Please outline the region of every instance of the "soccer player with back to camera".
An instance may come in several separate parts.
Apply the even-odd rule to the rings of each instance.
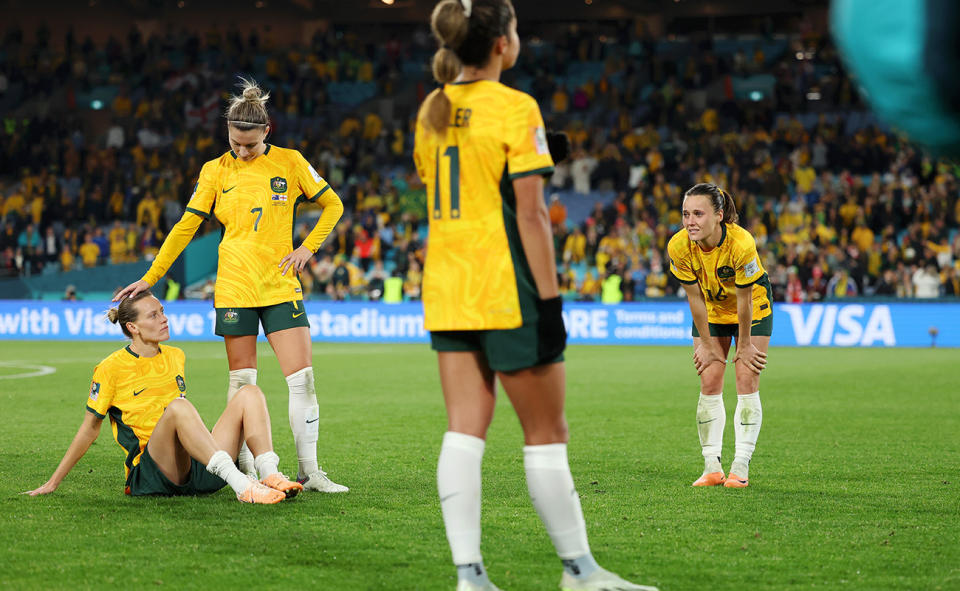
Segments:
[[[230,151],[203,165],[194,193],[181,220],[172,229],[147,273],[139,280],[125,287],[113,300],[118,301],[149,288],[161,278],[191,240],[200,224],[213,215],[225,226],[219,249],[214,305],[216,311],[215,332],[224,338],[229,369],[228,402],[245,384],[257,384],[257,337],[260,324],[276,356],[289,387],[288,416],[298,455],[298,479],[308,491],[345,492],[347,487],[332,482],[318,465],[317,454],[319,411],[315,390],[309,325],[303,303],[302,288],[296,274],[302,270],[329,234],[344,211],[340,198],[297,150],[280,148],[264,142],[270,130],[266,102],[268,98],[253,81],[242,80],[242,95],[233,97],[226,116]],[[296,205],[303,200],[322,204],[323,212],[314,229],[297,249],[293,249],[292,237]],[[248,474],[254,472],[253,457],[245,444],[239,456],[239,468]]]
[[[737,225],[738,216],[732,196],[714,184],[702,183],[691,187],[685,194],[682,206],[683,228],[670,239],[668,246],[671,272],[684,286],[693,319],[694,363],[701,380],[701,390],[696,414],[705,467],[702,475],[692,486],[722,486],[741,489],[748,485],[748,469],[761,427],[762,411],[759,396],[759,377],[767,362],[767,351],[772,330],[772,296],[770,282],[757,253],[755,240],[748,231]],[[729,475],[725,477],[721,464],[722,440],[726,417],[722,396],[724,373],[732,337],[736,339],[735,371],[738,400],[734,415],[735,453]]]
[[[428,187],[429,237],[422,291],[426,328],[430,331],[432,348],[438,352],[439,374],[449,422],[438,459],[438,491],[447,536],[458,575],[458,591],[495,590],[484,568],[480,550],[481,466],[486,436],[495,408],[495,382],[499,378],[519,418],[525,437],[524,463],[530,496],[563,564],[561,587],[568,590],[643,589],[598,566],[589,549],[584,519],[567,460],[568,430],[564,415],[565,377],[563,355],[566,339],[557,282],[550,223],[544,199],[542,174],[554,168],[541,114],[533,97],[500,84],[501,71],[513,66],[520,50],[515,13],[509,0],[442,0],[432,12],[431,28],[440,45],[433,59],[434,77],[444,86],[428,95],[418,113],[414,155],[418,174]]]
[[[132,495],[190,495],[212,493],[229,484],[241,502],[273,504],[294,496],[304,488],[298,483],[289,481],[278,469],[279,458],[273,451],[269,416],[263,392],[255,385],[245,385],[228,404],[212,431],[208,431],[195,408],[187,399],[183,350],[159,344],[169,338],[168,323],[161,303],[147,290],[125,299],[107,313],[111,322],[119,324],[123,332],[133,342],[104,359],[95,368],[83,422],[55,472],[44,485],[26,494],[34,496],[53,492],[99,436],[103,419],[109,415],[115,439],[125,452],[126,493]],[[239,471],[234,462],[242,441],[244,436],[255,456],[255,466],[262,477],[261,481]]]

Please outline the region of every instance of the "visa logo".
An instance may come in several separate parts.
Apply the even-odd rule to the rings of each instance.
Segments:
[[[858,304],[818,304],[806,306],[791,304],[783,304],[778,307],[789,316],[797,345],[842,346],[871,346],[877,344],[891,347],[897,345],[889,306],[883,305],[872,306],[868,317],[866,306]]]

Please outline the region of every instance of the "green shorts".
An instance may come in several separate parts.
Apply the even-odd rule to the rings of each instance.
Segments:
[[[159,469],[150,455],[148,443],[141,456],[140,462],[131,470],[126,483],[126,493],[133,496],[150,495],[159,495],[174,496],[208,494],[215,492],[226,486],[226,482],[219,477],[207,471],[205,465],[192,458],[189,477],[186,483],[182,485],[177,485],[171,482]]]
[[[731,337],[736,338],[739,333],[739,324],[723,324],[709,323],[709,327],[710,335],[714,337]],[[751,322],[751,336],[772,336],[773,320],[772,322],[773,315],[771,314],[762,319]],[[692,330],[692,336],[696,338],[701,337],[694,323]]]
[[[548,301],[550,308],[527,309],[523,315],[523,325],[514,329],[464,331],[431,331],[431,347],[438,352],[483,352],[489,366],[493,371],[509,372],[547,364],[562,362],[566,339],[566,335],[561,314],[561,303],[558,297]]]
[[[215,334],[219,336],[243,336],[259,334],[259,327],[262,322],[264,335],[290,328],[310,326],[302,300],[285,302],[269,306],[246,308],[216,308]]]

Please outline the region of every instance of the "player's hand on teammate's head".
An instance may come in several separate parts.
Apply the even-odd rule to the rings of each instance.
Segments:
[[[559,163],[567,158],[570,152],[570,143],[569,136],[563,131],[558,132],[548,131],[546,135],[548,147],[551,157],[555,163]]]
[[[132,297],[150,288],[150,285],[145,281],[141,279],[136,281],[117,291],[112,300],[114,302],[120,301],[127,297]]]

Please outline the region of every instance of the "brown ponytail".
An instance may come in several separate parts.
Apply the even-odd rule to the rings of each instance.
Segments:
[[[442,85],[455,81],[460,74],[464,65],[481,67],[487,63],[493,44],[498,37],[508,34],[510,21],[514,18],[513,7],[509,0],[475,0],[466,3],[461,0],[443,0],[435,6],[431,16],[431,29],[440,46],[432,58],[432,70],[435,80]],[[420,116],[427,130],[441,135],[445,133],[450,121],[451,103],[441,87],[429,93],[421,107]]]
[[[721,194],[724,198],[723,203],[723,218],[725,223],[738,223],[739,217],[733,197],[730,193],[720,189]]]
[[[144,298],[154,296],[149,289],[139,293],[132,297],[127,297],[120,301],[117,307],[108,309],[107,314],[107,319],[114,324],[119,324],[124,335],[128,338],[133,338],[126,326],[127,322],[136,322],[139,316],[139,312],[134,303]]]
[[[690,188],[683,196],[700,195],[709,197],[713,208],[714,212],[723,212],[723,223],[733,224],[739,222],[739,217],[734,200],[731,194],[725,191],[715,184],[709,183],[700,183]]]

